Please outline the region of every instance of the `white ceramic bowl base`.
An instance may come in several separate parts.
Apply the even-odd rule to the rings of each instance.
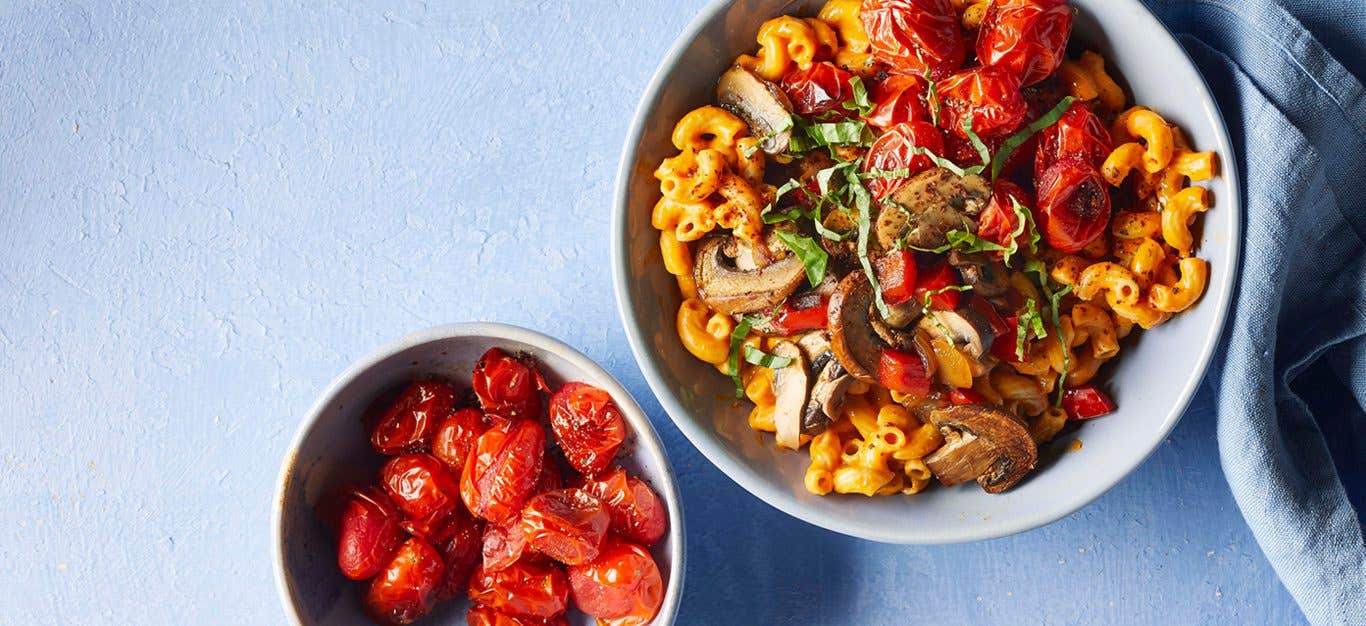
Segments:
[[[1102,379],[1120,406],[1118,413],[1086,423],[1075,435],[1085,446],[1077,452],[1066,451],[1074,436],[1063,436],[1041,450],[1041,461],[1035,473],[1005,495],[987,495],[974,485],[932,489],[912,497],[814,496],[802,487],[809,455],[776,449],[771,436],[759,436],[746,426],[747,404],[736,403],[729,380],[685,351],[673,330],[680,297],[674,279],[665,272],[649,214],[660,193],[652,173],[662,159],[676,154],[669,137],[676,120],[695,107],[714,103],[714,81],[739,53],[753,53],[759,24],[782,13],[815,16],[821,1],[737,0],[711,3],[675,44],[646,91],[627,139],[619,171],[613,235],[615,279],[620,311],[636,357],[650,385],[674,421],[705,456],[748,491],[789,514],[834,531],[880,541],[933,544],[985,539],[1020,532],[1057,520],[1094,500],[1138,466],[1173,428],[1199,384],[1219,338],[1237,268],[1240,205],[1234,155],[1220,115],[1200,75],[1170,33],[1136,0],[1071,0],[1078,11],[1073,41],[1101,51],[1109,64],[1124,76],[1137,102],[1154,109],[1186,131],[1196,149],[1218,151],[1222,175],[1207,183],[1215,203],[1199,231],[1199,255],[1211,262],[1211,283],[1203,299],[1192,309],[1166,325],[1126,342],[1120,358],[1105,367]]]
[[[363,616],[360,600],[365,585],[345,579],[337,569],[335,536],[314,516],[315,505],[328,489],[351,481],[375,485],[384,459],[370,448],[360,418],[374,399],[421,377],[437,375],[467,390],[475,361],[490,347],[499,347],[510,353],[524,352],[535,357],[552,388],[569,381],[587,382],[610,392],[630,427],[627,440],[617,458],[618,463],[653,487],[669,510],[669,533],[651,550],[665,581],[666,592],[657,624],[671,624],[680,597],[684,569],[682,512],[672,471],[656,433],[641,409],[620,384],[592,361],[564,343],[532,331],[500,324],[472,323],[437,327],[410,335],[356,362],[330,384],[305,418],[282,468],[274,515],[276,577],[286,614],[298,625],[358,626],[374,624]],[[419,624],[465,625],[466,599],[445,603]],[[576,612],[571,615],[571,623],[587,625],[594,621]]]

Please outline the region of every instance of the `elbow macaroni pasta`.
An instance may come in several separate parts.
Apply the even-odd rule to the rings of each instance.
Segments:
[[[898,393],[866,379],[849,383],[829,428],[813,436],[802,434],[798,445],[810,445],[803,486],[812,494],[858,494],[866,496],[920,493],[934,477],[925,459],[945,445],[945,434],[927,421],[930,412],[954,402],[986,402],[1018,417],[1039,445],[1055,439],[1069,421],[1062,404],[1065,389],[1093,382],[1103,365],[1120,354],[1120,341],[1136,327],[1151,329],[1197,303],[1209,281],[1209,264],[1197,257],[1197,218],[1210,208],[1210,192],[1194,184],[1217,175],[1218,163],[1214,152],[1193,150],[1185,134],[1155,111],[1131,104],[1100,54],[1086,50],[1079,57],[1062,59],[1056,75],[1066,92],[1085,103],[1109,125],[1112,143],[1098,170],[1117,198],[1110,222],[1082,248],[1066,254],[1046,244],[1021,254],[1027,263],[1042,262],[1047,279],[1040,283],[1034,266],[1005,265],[1006,295],[969,294],[1019,324],[1031,299],[1047,331],[1024,337],[1018,362],[996,349],[975,358],[966,353],[966,339],[906,325],[900,348],[921,353],[930,385],[928,397]],[[662,159],[654,173],[661,193],[651,213],[665,270],[676,279],[682,299],[674,321],[681,344],[696,358],[737,379],[743,396],[752,405],[744,418],[753,431],[776,433],[773,370],[741,359],[738,373],[729,371],[733,333],[743,317],[709,309],[694,281],[694,240],[725,233],[750,243],[756,255],[735,262],[760,267],[782,252],[762,214],[769,205],[804,208],[802,212],[769,217],[796,223],[781,228],[819,244],[829,255],[825,260],[842,272],[852,264],[820,239],[828,230],[843,234],[857,227],[843,201],[810,191],[813,172],[870,158],[866,140],[832,142],[819,158],[807,161],[799,141],[782,154],[768,154],[741,116],[709,104],[687,112],[672,129],[671,142],[678,152]],[[862,0],[826,0],[815,17],[779,16],[764,23],[756,34],[757,51],[734,61],[774,84],[825,61],[865,79],[864,87],[877,99],[878,83],[897,60],[877,57],[861,19]],[[751,332],[738,345],[770,352],[783,338],[775,336],[774,307],[750,313]],[[948,0],[964,30],[979,30],[992,0]],[[779,184],[789,191],[805,187],[812,202],[779,200]],[[784,240],[810,270],[811,249]],[[840,119],[858,121],[857,107],[844,102]],[[998,334],[992,343],[1016,342],[1019,336]],[[794,122],[812,123],[812,117],[794,114]],[[783,166],[770,172],[770,158]],[[883,130],[869,128],[875,141]]]

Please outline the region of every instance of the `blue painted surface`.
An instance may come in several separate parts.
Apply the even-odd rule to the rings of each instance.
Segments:
[[[276,2],[229,8],[165,2],[30,2],[0,6],[0,328],[0,564],[0,624],[266,624],[283,622],[271,577],[268,516],[277,468],[300,417],[335,372],[379,344],[415,328],[455,320],[492,319],[544,330],[582,348],[634,391],[667,443],[686,499],[690,569],[681,617],[683,624],[780,623],[869,624],[915,621],[934,623],[1300,623],[1302,618],[1247,532],[1218,468],[1212,406],[1206,393],[1148,463],[1096,503],[1045,529],[988,543],[932,548],[892,547],[841,537],[792,520],[747,495],[699,456],[662,413],[631,359],[611,296],[606,242],[612,171],[636,99],[664,50],[704,1],[480,2],[442,3]]]

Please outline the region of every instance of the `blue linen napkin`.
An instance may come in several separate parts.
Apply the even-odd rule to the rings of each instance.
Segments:
[[[1317,624],[1366,624],[1366,552],[1362,528],[1366,513],[1366,272],[1366,93],[1353,71],[1366,71],[1366,5],[1360,0],[1285,1],[1259,0],[1144,0],[1184,44],[1208,80],[1226,118],[1236,150],[1242,178],[1245,203],[1242,272],[1221,354],[1207,378],[1206,392],[1218,394],[1218,444],[1223,468],[1235,499],[1264,552],[1309,620]]]

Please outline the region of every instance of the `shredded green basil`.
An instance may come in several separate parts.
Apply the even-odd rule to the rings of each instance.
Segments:
[[[791,365],[794,359],[779,356],[767,353],[752,346],[745,345],[743,351],[745,361],[754,365],[771,369],[780,369]]]
[[[842,107],[846,110],[855,111],[861,116],[868,116],[877,106],[870,101],[867,90],[860,77],[855,76],[851,78],[850,83],[852,90],[852,98],[842,103]]]
[[[963,121],[963,129],[968,138],[982,161],[982,168],[976,171],[980,172],[991,165],[992,161],[990,151],[982,139],[973,130],[972,119],[970,115]]]
[[[1038,339],[1047,338],[1047,333],[1044,327],[1042,318],[1038,310],[1034,299],[1028,298],[1025,304],[1025,309],[1019,316],[1017,320],[1017,338],[1016,355],[1019,360],[1024,361],[1026,344],[1031,333]]]
[[[1018,251],[1017,239],[1027,231],[1029,235],[1027,240],[1030,254],[1038,254],[1038,244],[1041,239],[1041,235],[1034,221],[1033,215],[1029,208],[1024,206],[1015,196],[1011,195],[1012,209],[1019,223],[1011,236],[1012,246]],[[1009,266],[1009,255],[1005,259],[1005,263]]]
[[[735,398],[741,398],[744,394],[744,385],[740,375],[741,346],[755,324],[764,323],[768,319],[758,316],[745,315],[739,319],[730,336],[729,350],[727,364],[727,371],[735,386]]]
[[[816,287],[823,281],[828,262],[828,255],[819,244],[807,236],[783,230],[774,230],[774,234],[783,243],[802,261],[809,281],[812,287]]]
[[[1059,311],[1061,299],[1072,291],[1072,286],[1068,285],[1057,291],[1053,291],[1047,269],[1043,261],[1036,259],[1028,259],[1025,264],[1024,269],[1027,274],[1034,274],[1043,294],[1049,301],[1049,306],[1051,310],[1051,322],[1060,342],[1066,339],[1061,331]],[[1058,379],[1055,406],[1061,406],[1065,384],[1065,380],[1070,368],[1070,348],[1063,345],[1063,367]]]
[[[926,83],[926,97],[931,117],[931,122],[937,127],[940,123],[941,112],[942,106],[937,93],[938,86],[938,82],[929,76],[928,72],[921,77]]]
[[[1001,170],[1012,154],[1032,136],[1038,132],[1056,123],[1071,106],[1075,100],[1072,96],[1063,98],[1055,107],[1033,122],[1007,139],[998,149],[990,161],[991,177],[993,181],[998,177]]]

